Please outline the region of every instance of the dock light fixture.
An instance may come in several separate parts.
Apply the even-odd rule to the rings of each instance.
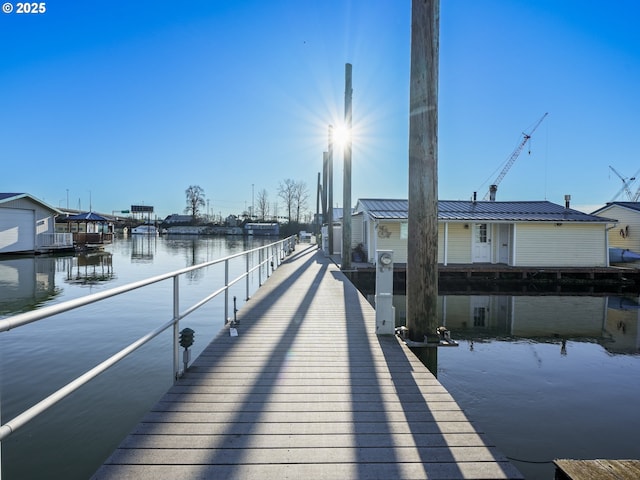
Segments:
[[[179,332],[179,340],[180,346],[184,348],[183,355],[184,372],[186,372],[191,358],[191,351],[188,349],[194,344],[194,330],[189,328],[185,328]]]

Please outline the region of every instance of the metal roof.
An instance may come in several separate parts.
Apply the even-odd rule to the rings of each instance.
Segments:
[[[578,222],[611,223],[615,220],[588,214],[546,201],[521,201],[509,202],[487,201],[457,201],[439,200],[438,205],[438,221],[520,222]],[[408,220],[408,200],[396,199],[359,199],[356,211],[364,211],[372,218],[378,220]]]
[[[609,202],[604,206],[591,213],[595,214],[602,211],[614,206],[618,206],[637,211],[640,211],[640,202],[631,202],[617,201]]]
[[[25,193],[12,193],[0,192],[0,204],[15,201],[22,199],[27,199],[57,214],[61,214],[60,210],[36,198],[29,194]]]

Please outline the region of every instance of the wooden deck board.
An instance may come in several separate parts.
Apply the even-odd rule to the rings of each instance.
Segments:
[[[224,328],[171,390],[153,408],[96,473],[94,479],[196,479],[201,478],[250,479],[328,479],[523,478],[520,474],[471,422],[440,383],[398,339],[392,336],[375,336],[375,312],[332,262],[314,249],[297,253],[281,265],[238,313],[239,336],[232,338]]]
[[[556,479],[583,480],[637,480],[640,476],[640,460],[609,460],[605,459],[585,460],[579,460],[559,459],[554,461],[557,468]]]

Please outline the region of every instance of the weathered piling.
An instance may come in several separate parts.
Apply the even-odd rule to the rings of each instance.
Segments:
[[[343,154],[344,159],[343,182],[343,206],[341,268],[345,270],[351,269],[351,180],[352,154],[352,65],[348,63],[345,66],[345,122],[346,138],[344,139]]]
[[[407,323],[410,339],[415,342],[425,342],[425,337],[436,342],[438,281],[437,268],[437,152],[439,17],[439,0],[412,0],[410,100],[409,165],[408,239],[407,283]],[[426,365],[433,373],[437,374],[437,348],[428,348],[419,355],[423,360],[427,357]]]

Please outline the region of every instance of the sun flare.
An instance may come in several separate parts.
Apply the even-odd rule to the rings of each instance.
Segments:
[[[347,126],[343,124],[344,125],[338,125],[334,127],[333,132],[333,137],[334,145],[341,148],[346,145],[349,140],[351,140],[352,132]]]

